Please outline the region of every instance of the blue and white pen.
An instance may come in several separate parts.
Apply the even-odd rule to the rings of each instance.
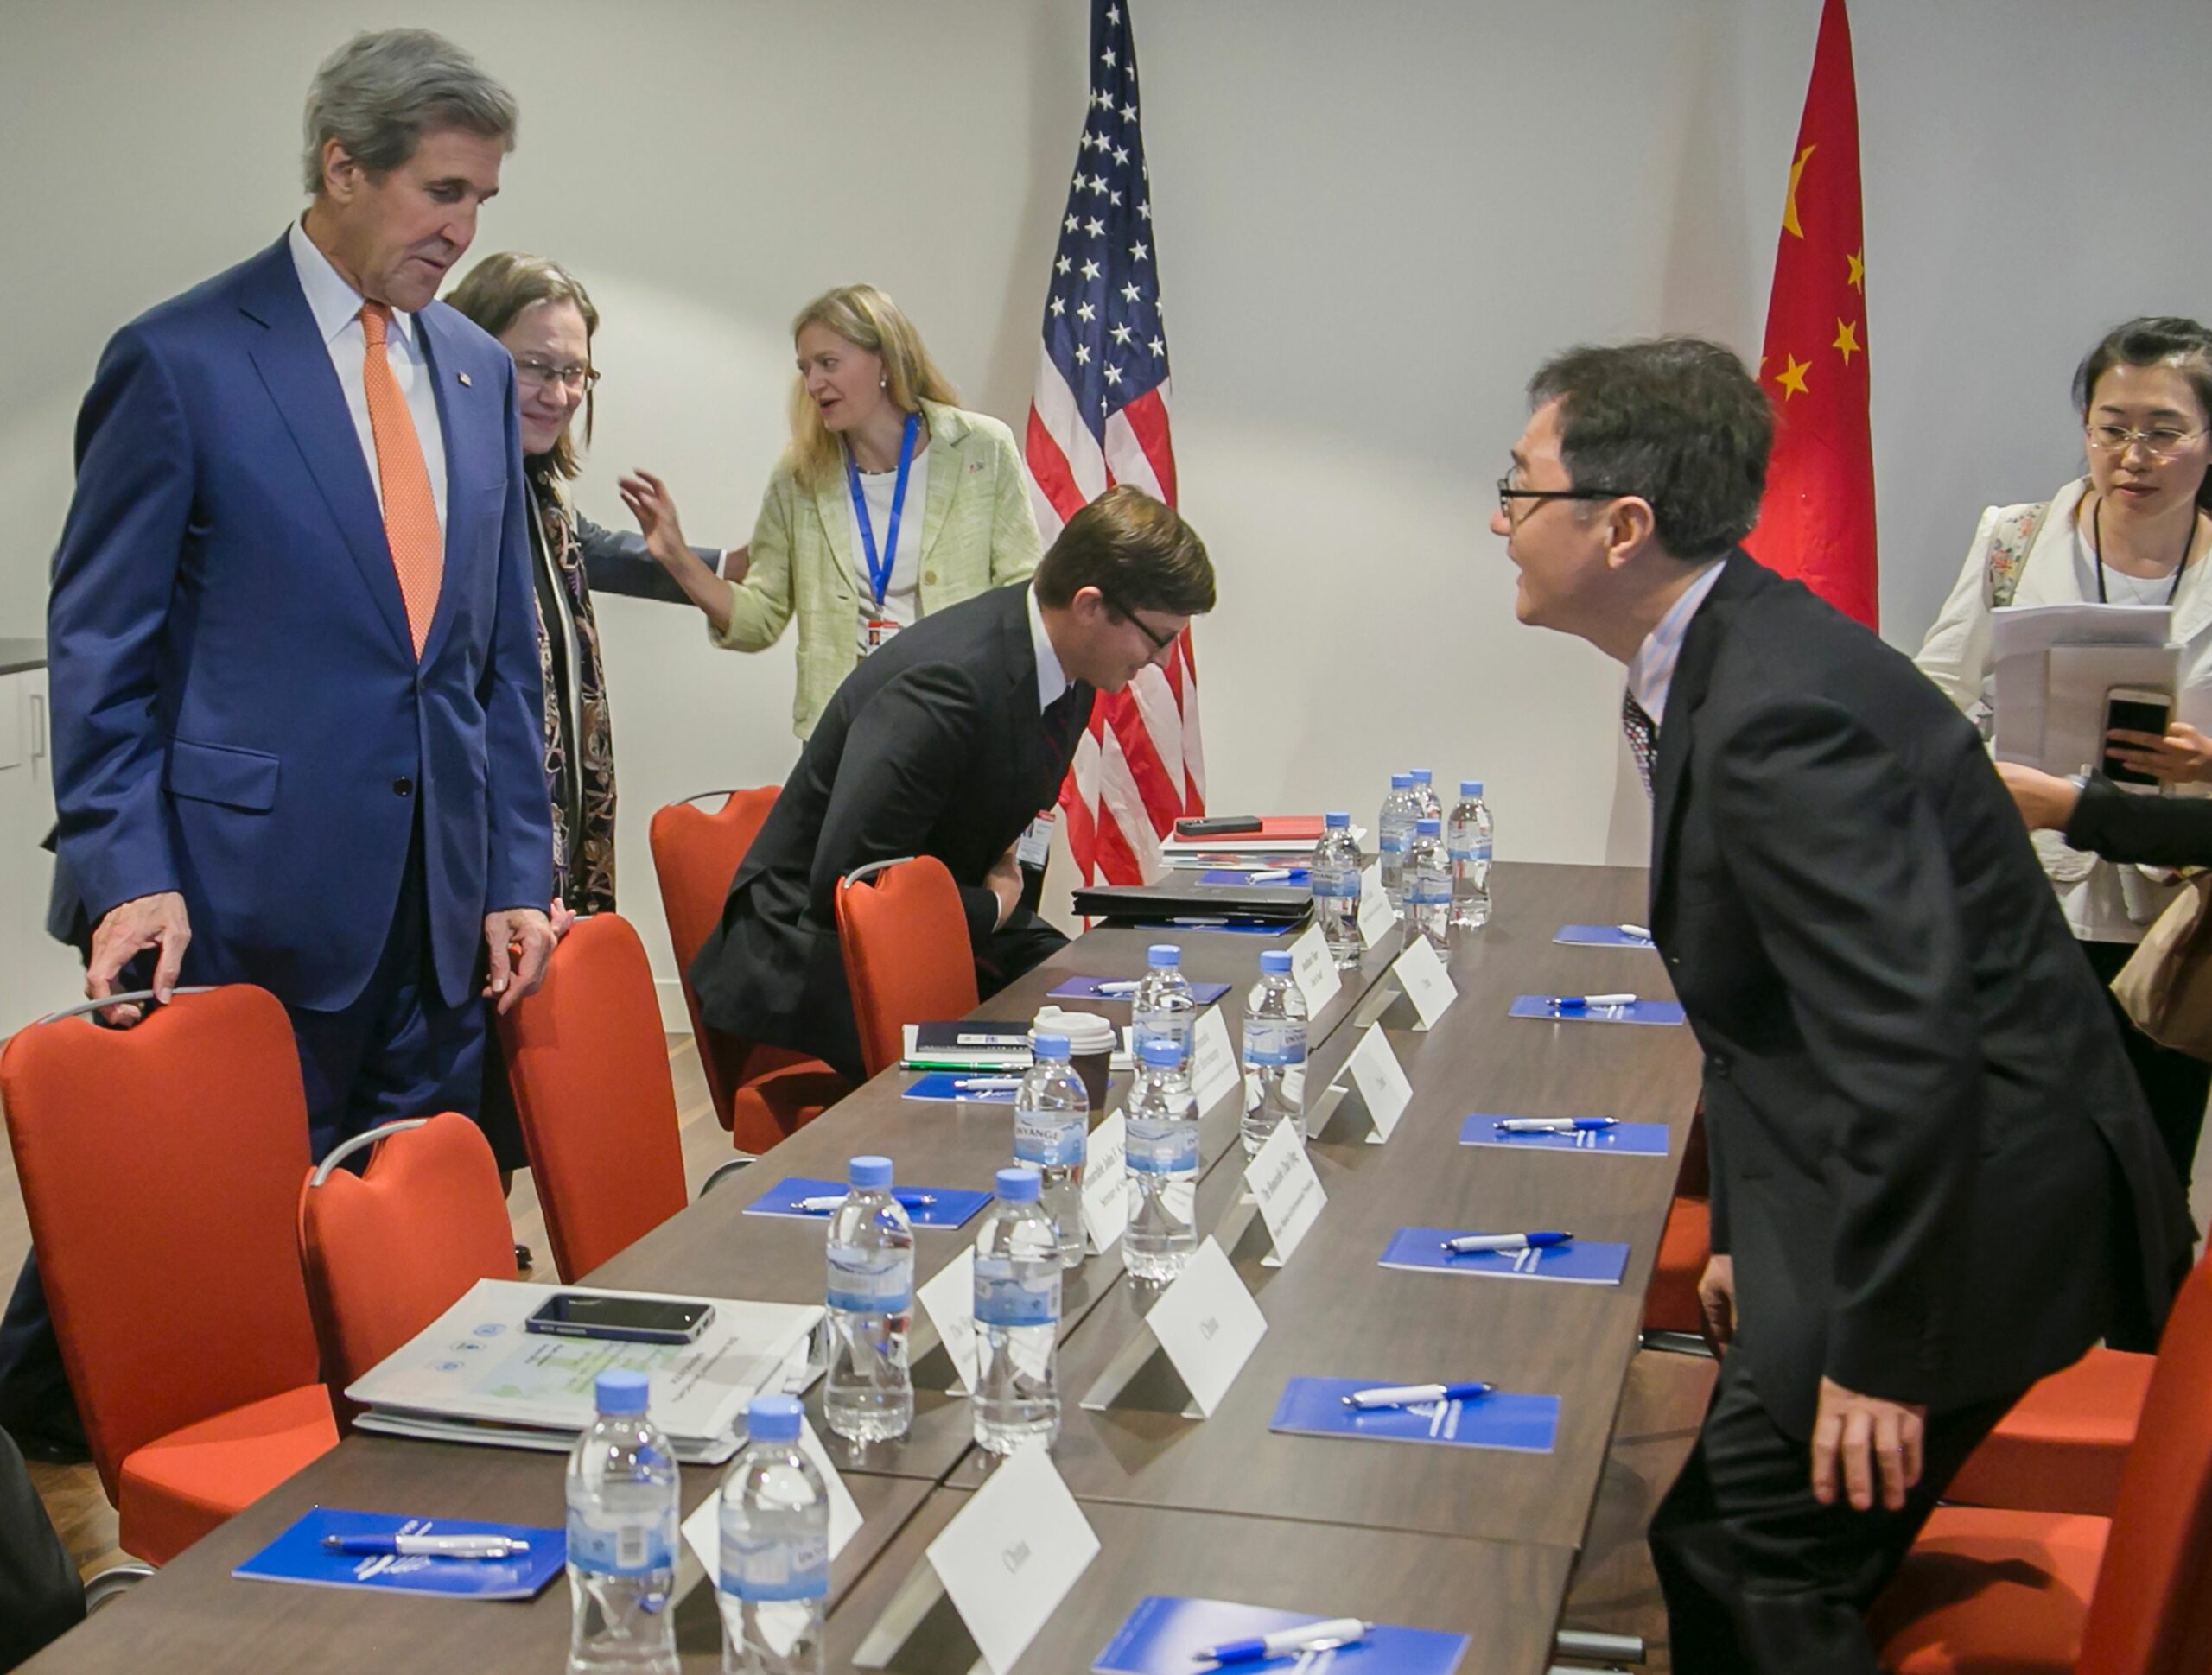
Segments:
[[[804,1214],[832,1214],[846,1202],[848,1195],[842,1193],[804,1197],[798,1200],[795,1208]],[[902,1207],[911,1209],[932,1206],[938,1202],[936,1194],[898,1190],[892,1195]]]
[[[1634,924],[1623,923],[1615,926],[1616,930],[1624,936],[1649,942],[1652,940],[1651,933],[1647,928]]]
[[[1474,1399],[1491,1393],[1495,1387],[1488,1382],[1472,1381],[1374,1388],[1353,1392],[1340,1398],[1343,1405],[1360,1411],[1402,1408],[1443,1401]]]
[[[1611,1117],[1576,1117],[1573,1118],[1510,1118],[1497,1120],[1494,1126],[1497,1131],[1508,1133],[1543,1134],[1567,1134],[1602,1130],[1618,1125],[1619,1120]]]
[[[1283,1656],[1331,1650],[1362,1640],[1372,1631],[1373,1624],[1355,1619],[1340,1619],[1311,1623],[1251,1638],[1223,1642],[1192,1653],[1193,1659],[1226,1665],[1256,1662]]]
[[[1100,997],[1133,996],[1140,986],[1136,980],[1116,980],[1098,982],[1094,987],[1094,992]]]
[[[1287,868],[1255,871],[1248,876],[1247,883],[1255,885],[1273,883],[1287,882],[1291,877],[1291,870]]]
[[[1572,1241],[1574,1234],[1567,1231],[1535,1231],[1519,1234],[1459,1235],[1443,1241],[1443,1248],[1455,1254],[1494,1253],[1507,1253],[1556,1247]]]
[[[1554,997],[1548,1003],[1554,1012],[1573,1012],[1626,1006],[1635,1005],[1639,998],[1631,993],[1566,995]]]
[[[1018,1089],[1022,1084],[1023,1077],[997,1075],[970,1077],[956,1079],[952,1085],[957,1091],[996,1091]]]
[[[349,1556],[429,1556],[464,1559],[499,1560],[530,1551],[528,1540],[496,1534],[427,1534],[325,1535],[321,1545],[327,1551]]]

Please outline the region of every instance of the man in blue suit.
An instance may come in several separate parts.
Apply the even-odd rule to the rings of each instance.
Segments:
[[[116,994],[149,961],[157,999],[182,983],[256,982],[283,1000],[296,1026],[315,1153],[387,1119],[476,1106],[485,1022],[479,989],[508,1006],[539,983],[550,948],[551,860],[538,657],[512,362],[500,346],[434,296],[469,244],[516,131],[515,101],[463,52],[425,30],[360,35],[321,66],[308,98],[307,213],[266,251],[124,327],[105,352],[77,427],[77,485],[56,562],[48,623],[60,847],[92,925],[87,995]],[[0,1414],[7,1410],[7,1339],[0,1336]]]

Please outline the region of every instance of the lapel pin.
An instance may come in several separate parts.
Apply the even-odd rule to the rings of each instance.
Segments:
[[[457,376],[461,385],[473,387],[470,374],[465,371],[460,371]]]

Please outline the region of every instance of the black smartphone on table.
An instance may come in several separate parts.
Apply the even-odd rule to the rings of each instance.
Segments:
[[[525,1322],[526,1329],[534,1333],[657,1343],[694,1342],[714,1316],[711,1304],[673,1298],[639,1298],[563,1292],[548,1298]]]
[[[1177,819],[1175,822],[1176,834],[1185,839],[1196,839],[1211,836],[1256,834],[1263,829],[1261,817],[1248,815],[1225,815]]]

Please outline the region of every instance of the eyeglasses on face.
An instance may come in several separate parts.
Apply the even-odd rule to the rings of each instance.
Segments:
[[[2184,430],[2172,426],[2159,426],[2140,431],[2113,424],[2094,424],[2086,427],[2089,445],[2101,452],[2119,455],[2138,443],[2154,459],[2166,460],[2206,434],[2200,430]]]
[[[1516,523],[1513,504],[1516,499],[1541,503],[1550,501],[1601,501],[1622,498],[1630,492],[1596,486],[1560,491],[1542,491],[1518,488],[1512,485],[1512,479],[1509,476],[1499,479],[1497,486],[1500,511],[1510,526]]]
[[[532,356],[515,356],[514,360],[519,380],[540,388],[557,382],[571,389],[589,394],[602,375],[588,366],[575,364],[556,366]]]
[[[1103,601],[1118,615],[1136,626],[1153,647],[1155,655],[1164,652],[1175,643],[1179,634],[1179,630],[1163,635],[1156,631],[1110,592],[1102,587],[1097,589]]]

